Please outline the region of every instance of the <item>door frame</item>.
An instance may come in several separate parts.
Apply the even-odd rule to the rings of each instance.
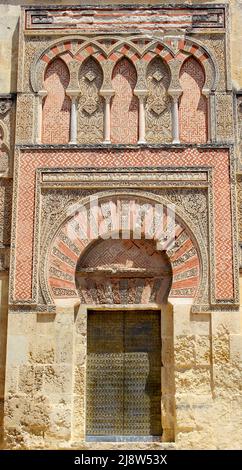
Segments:
[[[162,442],[174,442],[174,409],[175,405],[174,382],[173,323],[173,309],[170,303],[165,305],[151,304],[91,304],[79,305],[75,312],[74,358],[73,390],[72,409],[72,441],[82,441],[86,442],[86,383],[87,361],[87,318],[88,310],[106,310],[110,311],[121,310],[157,310],[161,312],[160,324],[161,326],[161,382],[162,386],[161,401],[161,425],[163,432],[161,439]],[[142,442],[142,436],[139,441]]]

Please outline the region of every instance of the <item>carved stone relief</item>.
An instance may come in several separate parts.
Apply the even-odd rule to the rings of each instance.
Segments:
[[[238,229],[239,241],[242,242],[242,177],[240,176],[237,183],[237,198],[238,216]]]
[[[126,74],[126,82],[128,77],[135,84],[130,83],[127,90],[122,90],[119,97],[117,89],[112,101],[112,110],[111,119],[114,115],[111,125],[112,129],[112,143],[136,143],[138,139],[137,132],[137,120],[138,98],[133,96],[129,111],[125,116],[123,125],[119,129],[133,134],[128,137],[124,135],[120,136],[120,132],[115,131],[116,122],[120,123],[119,115],[122,107],[122,116],[128,104],[129,86],[134,90],[135,85],[143,88],[145,84],[145,55],[160,53],[166,58],[165,49],[162,44],[161,49],[149,53],[146,39],[134,39],[131,35],[127,40],[127,45],[120,44],[120,48],[116,48],[117,37],[112,38],[102,37],[98,38],[96,47],[86,45],[82,50],[82,45],[85,41],[85,35],[78,40],[76,36],[71,36],[69,42],[68,35],[62,43],[60,39],[55,42],[47,40],[39,35],[31,38],[25,38],[26,55],[23,84],[29,81],[28,74],[31,68],[31,82],[35,91],[42,88],[42,75],[47,63],[51,63],[54,57],[58,60],[64,59],[68,68],[70,59],[73,66],[77,67],[84,58],[91,53],[99,60],[101,56],[106,72],[103,78],[105,86],[111,87],[108,65],[112,68],[114,62],[125,53],[133,61],[132,57],[136,55],[135,60],[135,67],[130,63],[129,70]],[[102,141],[100,128],[103,127],[103,99],[100,98],[99,108],[102,112],[99,113],[89,95],[88,104],[88,109],[80,108],[87,92],[85,85],[81,84],[84,92],[80,99],[78,126],[78,143],[97,143]],[[147,108],[146,125],[148,142],[153,143],[171,142],[171,128],[170,103],[162,114],[157,110],[162,108],[156,104],[156,112],[148,108],[152,93],[158,99],[157,90],[153,87],[149,94]],[[211,60],[199,45],[194,47],[193,53],[202,61],[206,72],[206,82],[213,83],[214,67]],[[121,74],[116,72],[121,63],[127,62],[128,58],[124,58],[116,65],[113,77],[113,87],[117,81],[119,88],[125,85],[125,81],[121,79]],[[175,43],[178,51],[180,46],[185,48],[186,52],[192,48],[192,41],[184,46],[175,38],[173,42],[167,40],[167,51],[171,50]],[[89,91],[92,90],[92,99],[95,93],[93,86],[96,80],[89,80]],[[136,68],[137,76],[132,79],[130,73],[132,67]],[[163,137],[157,132],[162,120]],[[121,96],[123,101],[119,111],[118,104]],[[137,54],[131,50],[133,45],[137,50]],[[105,54],[110,54],[107,60],[103,60]],[[175,59],[178,68],[181,59]],[[29,85],[24,85],[24,89],[29,90]],[[174,76],[170,81],[174,87]],[[89,126],[96,132],[88,131]],[[94,63],[94,59],[91,58],[87,60]],[[42,55],[36,51],[36,46],[38,51],[42,51]],[[152,40],[150,50],[153,50]],[[100,89],[99,83],[96,89]],[[124,95],[127,99],[124,103]],[[31,59],[35,55],[35,60]],[[96,62],[95,67],[99,67]],[[171,69],[175,69],[172,64]],[[206,98],[202,97],[200,101]],[[72,87],[70,82],[69,87]]]
[[[45,30],[76,30],[88,33],[99,33],[103,31],[103,22],[106,22],[105,28],[107,32],[137,32],[137,29],[150,31],[150,29],[161,30],[162,32],[165,27],[170,29],[199,28],[222,28],[224,24],[224,10],[221,8],[216,10],[200,9],[188,9],[179,11],[179,14],[173,16],[169,11],[174,5],[168,5],[163,9],[159,6],[151,8],[144,5],[138,8],[143,13],[140,18],[136,11],[134,25],[130,19],[130,10],[126,10],[125,5],[120,4],[116,9],[114,16],[111,11],[99,8],[99,14],[97,15],[95,9],[93,10],[92,6],[85,6],[85,14],[87,21],[83,22],[83,7],[76,7],[74,11],[69,10],[64,7],[56,11],[55,7],[50,10],[27,10],[25,16],[25,26],[26,30],[38,31]]]
[[[103,141],[103,122],[104,104],[103,99],[99,94],[100,89],[103,81],[103,74],[100,66],[93,58],[89,58],[81,67],[79,76],[80,90],[80,96],[78,108],[78,143],[98,143]]]
[[[22,80],[20,82],[20,76],[19,79],[20,83],[19,84],[20,88],[24,93],[28,93],[32,91],[32,87],[30,81],[30,77],[29,72],[33,63],[33,60],[35,56],[48,46],[50,40],[38,35],[34,37],[26,37],[24,46],[25,48],[23,55],[24,59]],[[21,54],[19,54],[21,60]]]
[[[44,191],[42,199],[42,211],[41,218],[43,222],[42,227],[42,231],[41,244],[43,245],[50,229],[55,223],[65,209],[66,207],[70,206],[78,201],[82,195],[86,196],[97,192],[96,190],[73,190],[67,191],[59,189],[55,190],[51,189]]]
[[[0,97],[0,117],[4,116],[5,114],[9,112],[12,106],[12,100],[8,99],[1,99]]]
[[[234,137],[233,113],[233,99],[232,94],[216,94],[216,109],[217,131],[217,140],[223,142],[232,141]]]
[[[78,293],[81,304],[99,304],[98,308],[115,310],[115,304],[136,304],[136,310],[149,303],[151,309],[165,301],[171,279],[170,264],[164,262],[167,255],[172,262],[173,282],[171,295],[174,311],[162,309],[162,356],[157,362],[159,369],[162,358],[162,399],[159,392],[159,406],[162,410],[163,442],[127,443],[133,448],[184,448],[204,445],[219,448],[239,445],[239,418],[233,419],[239,407],[239,368],[240,344],[237,308],[238,296],[236,212],[239,216],[239,236],[242,245],[242,177],[238,184],[238,206],[234,204],[235,185],[233,167],[237,156],[225,142],[233,138],[233,113],[232,98],[226,90],[226,74],[230,73],[225,41],[229,27],[223,13],[229,10],[219,6],[189,5],[134,6],[128,5],[84,7],[84,14],[79,6],[23,8],[20,37],[17,131],[16,159],[13,197],[10,177],[0,178],[0,271],[7,271],[10,239],[11,201],[14,199],[10,283],[10,311],[8,332],[14,341],[8,341],[5,394],[6,424],[6,445],[14,448],[75,447],[91,449],[96,444],[86,442],[86,374],[89,364],[86,359],[87,315],[85,306],[69,308]],[[88,204],[89,195],[96,193],[106,202],[104,214],[108,214],[108,202],[119,197],[177,205],[176,243],[166,254],[154,249],[150,240],[104,240],[100,244],[80,238],[81,221],[75,218],[76,226],[68,225],[75,202]],[[173,93],[173,138],[177,115],[176,98],[180,92],[179,72],[182,61],[195,54],[201,69],[193,68],[193,81],[187,81],[182,91],[189,99],[181,104],[181,144],[171,144],[171,102],[167,92]],[[30,86],[30,67],[37,62],[39,53],[41,66],[36,66],[36,84],[42,86],[45,69],[47,77],[55,59],[65,62],[56,81],[48,89],[50,101],[45,100],[44,116],[46,132],[53,135],[40,144],[28,145],[40,141],[40,88]],[[5,141],[1,126],[3,121],[9,131],[9,139],[15,140],[9,120],[8,104],[0,102],[0,173],[6,173],[13,145]],[[202,88],[209,92],[216,66],[210,65],[209,47],[217,60],[220,76],[218,89],[209,98],[213,131],[211,145],[198,145],[206,142],[206,103]],[[106,107],[105,132],[109,127],[109,109],[100,89],[111,93],[116,92],[111,100],[112,145],[102,144],[104,131],[104,103]],[[240,146],[242,159],[242,110],[238,118]],[[143,125],[146,129],[146,144],[135,145],[139,139]],[[135,96],[137,89],[144,96],[146,127],[143,118],[143,101]],[[57,82],[68,76],[68,68],[71,76],[60,91]],[[68,145],[70,112],[72,119],[72,145]],[[125,443],[106,442],[107,447],[125,448]],[[74,101],[65,98],[66,87]],[[16,335],[20,354],[15,355]],[[57,141],[64,129],[65,139]],[[236,392],[231,400],[232,385]],[[135,329],[137,325],[138,311],[135,315]],[[45,119],[48,106],[50,118]],[[77,114],[77,129],[73,121]]]
[[[12,180],[8,179],[0,179],[0,246],[10,245],[11,223],[12,199]]]
[[[7,172],[7,171],[9,167],[9,153],[6,147],[3,142],[1,128],[0,129],[0,173],[1,175]]]
[[[148,95],[146,103],[146,140],[150,143],[155,143],[170,142],[172,138],[171,131],[171,100],[167,93],[170,81],[169,71],[160,58],[156,58],[148,65],[147,72],[147,81]]]
[[[202,43],[213,53],[213,55],[216,59],[218,69],[219,73],[219,77],[217,91],[221,91],[226,89],[226,75],[225,56],[226,58],[225,51],[225,40],[223,35],[210,36],[208,40],[206,36],[202,35],[201,38]]]
[[[33,143],[34,121],[34,94],[19,94],[17,100],[16,128],[16,143],[18,144]]]
[[[0,175],[3,176],[7,175],[9,167],[9,148],[7,144],[7,141],[9,141],[9,137],[4,135],[5,133],[3,125],[1,125],[1,120],[0,122]]]
[[[158,250],[154,241],[148,240],[102,240],[98,243],[95,243],[88,252],[86,256],[80,258],[77,266],[76,275],[76,284],[79,295],[83,303],[103,303],[110,304],[129,303],[134,304],[156,302],[161,304],[166,302],[172,282],[172,271],[169,259],[166,253]],[[59,272],[54,275],[59,277]]]
[[[181,87],[183,92],[180,101],[179,109],[180,125],[180,138],[182,142],[199,143],[207,143],[207,129],[208,125],[207,118],[207,101],[206,97],[202,95],[202,91],[205,80],[204,72],[198,61],[191,57],[186,60],[182,66],[180,74],[180,79]]]
[[[14,143],[14,136],[15,114],[15,108],[12,95],[1,95],[0,98],[0,176],[5,177],[11,176],[12,164],[12,159]]]
[[[240,94],[237,98],[237,127],[238,125],[237,132],[237,136],[239,149],[240,155],[240,167],[242,164],[242,97]]]
[[[208,226],[208,221],[207,198],[207,190],[199,189],[199,191],[196,189],[185,189],[177,191],[172,189],[161,192],[165,197],[174,204],[183,209],[196,224],[199,228],[202,236],[206,245],[208,244],[207,236]],[[151,190],[152,193],[158,194],[158,190]]]

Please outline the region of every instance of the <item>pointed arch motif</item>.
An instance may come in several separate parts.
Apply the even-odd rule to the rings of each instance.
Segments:
[[[53,144],[68,143],[69,139],[70,119],[70,106],[71,108],[70,100],[65,93],[69,83],[69,72],[65,63],[58,57],[49,64],[46,70],[44,80],[44,85],[47,95],[44,101],[43,106],[42,139],[43,143]]]
[[[180,131],[180,138],[181,142],[198,143],[207,143],[208,121],[207,98],[202,93],[205,81],[205,73],[200,63],[193,57],[189,57],[183,64],[180,71],[180,83],[183,92],[180,101],[179,111]]]
[[[138,98],[134,95],[134,91],[137,80],[137,74],[134,65],[126,58],[122,58],[115,66],[113,70],[112,80],[112,84],[115,94],[113,98],[111,109],[111,139],[112,143],[132,144],[137,143],[138,139]]]
[[[122,56],[126,56],[134,63],[141,58],[148,63],[155,55],[159,54],[167,65],[171,61],[184,59],[184,56],[180,56],[180,53],[191,54],[203,65],[206,72],[206,79],[205,86],[206,90],[216,90],[218,80],[219,72],[215,57],[208,48],[198,40],[190,39],[182,40],[174,38],[165,41],[148,39],[146,36],[141,35],[135,38],[128,37],[124,40],[114,35],[107,38],[100,37],[89,39],[83,36],[67,36],[58,40],[51,41],[45,49],[37,53],[32,64],[30,72],[30,79],[33,90],[36,92],[43,89],[43,82],[45,70],[48,64],[57,57],[62,57],[67,62],[69,61],[67,53],[71,59],[82,62],[91,55],[95,57],[100,64],[107,59],[115,64]]]

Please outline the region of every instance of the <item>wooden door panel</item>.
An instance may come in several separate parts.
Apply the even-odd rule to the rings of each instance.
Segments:
[[[87,398],[86,403],[87,414],[86,425],[86,433],[89,435],[122,435],[123,429],[123,312],[113,312],[112,316],[110,312],[100,311],[91,311],[88,315],[87,342],[87,381],[86,394]]]
[[[87,434],[93,436],[161,436],[161,351],[160,328],[160,312],[154,311],[138,311],[92,311],[88,312],[87,369],[87,415],[86,424]]]
[[[161,393],[161,351],[160,328],[160,312],[144,311],[127,311],[124,315],[124,348],[125,352],[124,357],[124,434],[143,435],[143,436],[154,435],[161,435],[161,405],[160,401]]]

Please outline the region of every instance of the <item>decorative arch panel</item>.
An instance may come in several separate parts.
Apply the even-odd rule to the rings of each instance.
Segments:
[[[134,91],[137,80],[137,74],[134,65],[126,58],[122,58],[115,66],[113,71],[112,82],[113,88],[115,93],[113,99],[111,107],[111,139],[112,143],[134,144],[138,142],[138,98],[134,95]]]
[[[179,111],[180,131],[180,138],[181,142],[196,143],[207,143],[207,137],[208,122],[207,113],[207,98],[202,93],[205,80],[205,74],[203,69],[197,60],[190,56],[182,65],[180,73],[180,82],[182,90],[182,95],[180,101]]]
[[[44,86],[47,95],[44,101],[43,106],[42,138],[43,143],[52,144],[68,143],[69,139],[70,125],[70,100],[68,96],[66,96],[66,90],[69,83],[69,74],[67,66],[61,59],[58,58],[51,62],[48,66],[45,73]]]

